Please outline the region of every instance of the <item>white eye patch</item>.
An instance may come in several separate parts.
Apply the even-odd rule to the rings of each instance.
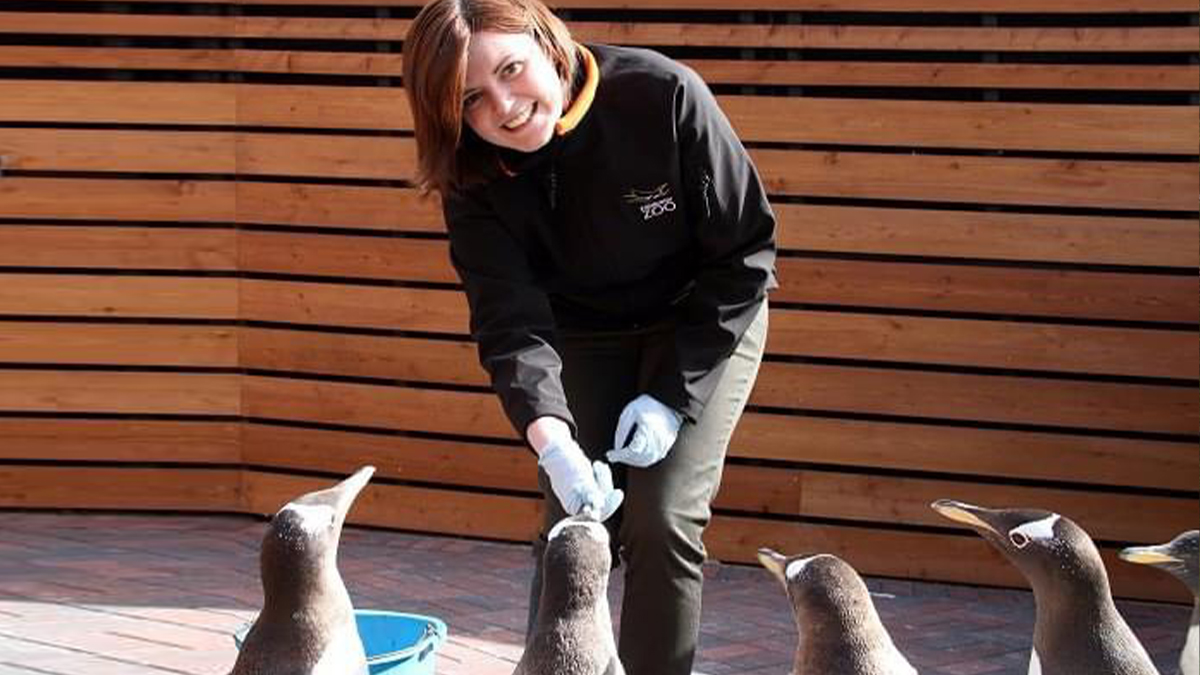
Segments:
[[[1033,540],[1046,540],[1053,539],[1055,525],[1061,517],[1057,514],[1052,514],[1043,519],[1026,523],[1009,531],[1009,540],[1019,549],[1024,548]]]
[[[608,531],[601,523],[590,520],[584,520],[564,519],[556,524],[548,534],[547,540],[552,541],[569,527],[577,527],[584,528],[587,533],[590,537],[599,541],[607,543],[609,539]]]
[[[313,535],[326,529],[334,523],[336,513],[333,507],[326,505],[287,504],[279,512],[291,511],[299,517],[299,525],[308,535]]]
[[[805,567],[818,556],[809,556],[809,557],[793,560],[785,567],[785,576],[788,580],[792,580],[801,574]]]

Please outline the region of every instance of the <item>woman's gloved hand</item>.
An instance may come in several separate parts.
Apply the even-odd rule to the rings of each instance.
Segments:
[[[590,462],[577,442],[571,437],[569,429],[564,422],[554,419],[559,424],[540,424],[536,432],[532,428],[527,434],[539,455],[539,465],[549,477],[552,489],[566,513],[573,516],[582,513],[602,522],[611,516],[623,502],[623,490],[614,489],[611,469],[602,462]]]
[[[641,394],[628,404],[620,415],[614,436],[614,450],[609,451],[606,456],[611,463],[622,462],[632,466],[643,468],[651,466],[665,458],[676,439],[683,419],[681,415],[648,394]]]

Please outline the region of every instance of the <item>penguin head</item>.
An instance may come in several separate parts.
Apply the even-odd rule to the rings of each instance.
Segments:
[[[336,570],[336,557],[341,531],[350,508],[375,471],[374,466],[366,466],[333,487],[301,495],[287,503],[274,515],[264,537],[260,556],[264,587],[274,583],[292,583],[316,576],[327,567]]]
[[[1189,530],[1178,535],[1171,541],[1162,545],[1130,547],[1123,549],[1119,554],[1122,559],[1134,563],[1150,565],[1170,573],[1184,583],[1196,596],[1200,582],[1200,567],[1198,567],[1198,545],[1200,538],[1200,530]]]
[[[549,532],[544,556],[543,573],[543,594],[561,595],[568,604],[591,604],[598,600],[598,596],[606,592],[608,576],[611,569],[612,555],[610,548],[610,536],[605,526],[590,516],[582,514],[561,519]]]
[[[758,552],[759,561],[783,586],[792,605],[798,623],[810,624],[824,622],[837,617],[860,615],[866,611],[874,612],[867,587],[853,567],[835,555],[824,554],[785,556],[769,548],[761,548]]]
[[[969,525],[1013,563],[1035,587],[1043,583],[1051,583],[1075,585],[1082,589],[1097,588],[1107,592],[1107,576],[1098,550],[1088,534],[1069,518],[1047,510],[1022,508],[988,508],[942,498],[930,505],[934,510],[951,520]]]

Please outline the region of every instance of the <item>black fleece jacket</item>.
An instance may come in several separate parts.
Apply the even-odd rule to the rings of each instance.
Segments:
[[[589,45],[600,73],[592,101],[579,123],[533,154],[505,154],[509,175],[445,196],[443,203],[453,262],[465,287],[471,311],[471,332],[508,417],[520,434],[538,416],[553,415],[574,424],[560,379],[562,363],[553,345],[558,330],[620,331],[668,320],[677,322],[674,360],[663,361],[645,391],[693,421],[698,419],[727,360],[774,283],[775,221],[755,168],[705,83],[689,68],[649,50]]]

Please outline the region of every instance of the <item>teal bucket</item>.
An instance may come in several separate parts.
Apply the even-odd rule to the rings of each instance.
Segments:
[[[447,636],[447,626],[442,620],[428,616],[377,610],[355,610],[357,628],[365,650],[370,675],[434,675],[436,652]],[[239,649],[250,626],[248,625],[234,633],[234,639]]]

